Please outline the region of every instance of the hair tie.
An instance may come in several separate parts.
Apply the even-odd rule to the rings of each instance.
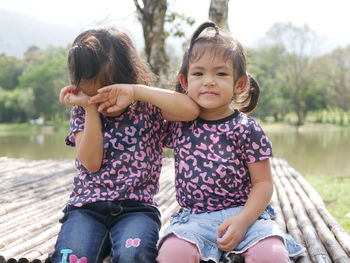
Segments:
[[[219,35],[219,29],[216,25],[214,26],[215,32],[215,36],[213,37],[218,37]]]

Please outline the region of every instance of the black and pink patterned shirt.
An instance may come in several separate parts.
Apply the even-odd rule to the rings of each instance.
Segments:
[[[189,122],[176,122],[168,123],[168,129],[163,141],[164,146],[170,148],[174,149],[176,180],[175,178],[176,196],[178,202],[182,208],[190,209],[192,213],[197,213],[214,211],[226,208],[240,206],[245,204],[251,189],[251,182],[250,175],[247,164],[266,159],[272,156],[272,150],[270,142],[257,122],[251,117],[236,110],[233,114],[223,119],[212,121],[204,120],[200,118]]]
[[[85,204],[100,201],[132,200],[155,205],[154,196],[158,191],[159,187],[159,177],[161,169],[162,159],[162,152],[161,139],[164,129],[164,121],[160,109],[150,104],[141,102],[137,113],[129,107],[119,117],[105,117],[101,115],[104,151],[102,164],[100,170],[95,173],[90,172],[76,159],[76,166],[80,173],[74,179],[74,188],[69,200],[68,204],[79,207]],[[74,106],[71,112],[70,132],[66,139],[66,145],[75,146],[75,140],[74,133],[84,129],[85,117],[85,112],[83,108]]]

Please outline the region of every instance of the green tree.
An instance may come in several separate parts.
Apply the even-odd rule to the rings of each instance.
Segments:
[[[313,61],[317,54],[318,49],[316,44],[319,44],[317,35],[306,25],[299,27],[295,26],[290,23],[277,23],[271,28],[267,34],[266,41],[269,45],[282,47],[286,52],[283,57],[282,65],[283,69],[279,71],[279,76],[278,76],[290,92],[293,106],[298,118],[297,125],[303,125],[305,121],[306,115],[309,110],[314,108],[315,105],[309,105],[311,91],[313,87],[314,79],[316,77],[315,64]]]
[[[28,117],[32,112],[33,99],[33,95],[30,90],[23,90],[17,89],[9,91],[4,89],[0,88],[0,122],[12,123],[17,122],[23,122],[27,121]]]
[[[64,112],[65,106],[58,101],[58,97],[60,89],[69,83],[68,78],[66,60],[67,62],[67,53],[65,49],[52,47],[42,52],[35,58],[35,63],[31,63],[27,70],[19,79],[19,88],[22,90],[31,90],[34,96],[33,103],[33,109],[34,109],[30,118],[37,118],[40,116],[45,118],[46,120],[55,118],[58,112]]]
[[[0,87],[1,87],[6,90],[14,90],[18,84],[18,79],[21,74],[22,74],[23,70],[23,64],[20,59],[17,58],[12,56],[8,56],[4,53],[3,53],[1,54],[0,55]]]
[[[284,117],[292,108],[289,97],[291,93],[282,81],[280,77],[282,66],[282,61],[285,51],[283,47],[279,46],[262,46],[254,50],[248,50],[248,71],[255,77],[259,84],[261,91],[258,106],[252,114],[264,120],[267,116],[273,116],[275,121],[281,121]]]
[[[328,60],[328,74],[330,82],[329,92],[330,100],[331,105],[336,108],[340,108],[345,111],[350,110],[350,45],[346,48],[339,48],[335,50],[329,55]]]

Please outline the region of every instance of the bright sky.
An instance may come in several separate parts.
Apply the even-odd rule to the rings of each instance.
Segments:
[[[306,24],[321,37],[326,37],[328,48],[350,45],[350,36],[348,27],[350,26],[350,0],[344,0],[234,0],[230,0],[229,9],[229,26],[232,34],[245,45],[251,46],[257,42],[275,22],[291,22],[295,25],[299,26]],[[138,23],[134,12],[135,8],[133,0],[102,0],[98,1],[82,0],[1,0],[0,7],[16,11],[30,15],[42,20],[49,21],[58,24],[73,25],[86,29],[94,25],[96,21],[106,20],[110,23],[127,28],[135,39],[142,37],[142,29]],[[196,25],[207,19],[210,0],[170,0],[168,9],[176,11],[196,19]],[[188,37],[193,33],[188,32]]]

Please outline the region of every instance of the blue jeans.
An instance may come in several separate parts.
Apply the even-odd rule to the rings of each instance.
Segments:
[[[159,236],[159,231],[161,223],[158,209],[148,205],[132,201],[117,201],[115,202],[99,202],[86,205],[80,208],[72,206],[67,206],[64,211],[64,216],[60,221],[62,226],[56,242],[55,250],[51,258],[53,263],[63,263],[74,262],[80,259],[82,263],[100,263],[108,255],[112,255],[112,263],[155,262],[157,255],[157,250],[156,246]]]

